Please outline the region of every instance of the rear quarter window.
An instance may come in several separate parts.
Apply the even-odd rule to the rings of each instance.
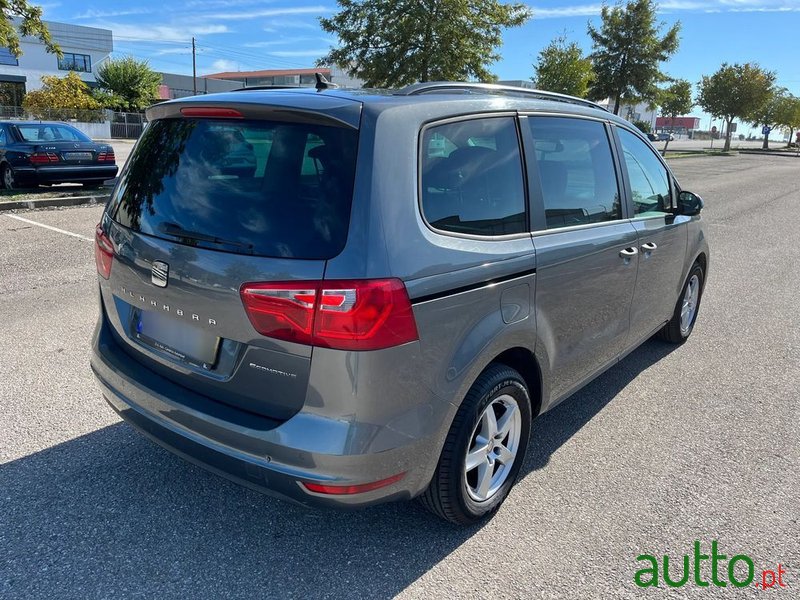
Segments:
[[[421,202],[423,214],[432,228],[447,232],[480,236],[494,236],[521,233],[527,231],[526,201],[518,136],[514,117],[492,117],[472,119],[432,126],[424,130],[421,151]]]
[[[358,133],[352,129],[303,123],[238,120],[190,119],[165,119],[152,122],[144,132],[122,175],[109,213],[121,225],[142,233],[194,246],[253,255],[305,259],[328,259],[339,253],[345,244],[349,222],[357,151]]]

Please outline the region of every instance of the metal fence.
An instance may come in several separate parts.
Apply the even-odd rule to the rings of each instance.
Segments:
[[[11,120],[55,121],[89,123],[108,123],[110,127],[110,134],[112,138],[137,139],[143,130],[146,120],[144,113],[133,113],[115,112],[104,109],[92,110],[64,108],[35,110],[31,111],[18,106],[0,106],[0,119]]]
[[[111,138],[133,139],[137,139],[142,132],[146,121],[144,113],[131,113],[113,112],[111,120]]]
[[[102,109],[93,110],[69,108],[54,108],[31,110],[27,110],[21,107],[13,106],[0,106],[0,118],[7,119],[18,119],[44,121],[77,121],[87,123],[98,123],[103,122],[109,119],[110,111]]]

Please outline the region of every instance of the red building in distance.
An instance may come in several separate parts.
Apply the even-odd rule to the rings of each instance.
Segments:
[[[696,117],[684,116],[674,118],[661,116],[656,118],[655,128],[657,132],[662,131],[667,131],[681,134],[685,134],[692,130],[697,130],[700,126],[700,118]]]

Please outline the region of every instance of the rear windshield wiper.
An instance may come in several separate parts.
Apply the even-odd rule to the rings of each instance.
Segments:
[[[242,248],[251,252],[253,251],[253,244],[244,243],[226,239],[211,235],[187,230],[177,224],[168,222],[162,222],[158,227],[161,232],[174,237],[211,243],[219,245],[228,245]]]

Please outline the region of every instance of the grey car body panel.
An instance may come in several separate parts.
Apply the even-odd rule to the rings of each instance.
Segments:
[[[501,354],[512,349],[529,358],[536,377],[529,381],[535,413],[549,409],[632,350],[668,320],[690,267],[701,253],[708,265],[708,247],[699,216],[633,219],[624,171],[616,157],[624,218],[615,222],[546,231],[537,230],[543,210],[535,171],[525,162],[531,233],[480,239],[437,231],[425,222],[419,204],[419,143],[424,127],[449,119],[556,114],[604,121],[614,148],[614,126],[632,128],[624,120],[599,109],[572,104],[501,96],[447,94],[404,96],[331,90],[323,91],[252,91],[210,95],[159,104],[147,111],[151,119],[179,116],[181,107],[233,107],[250,117],[301,119],[359,129],[359,144],[347,242],[340,254],[326,261],[262,258],[195,248],[128,231],[104,217],[104,224],[117,252],[109,281],[100,279],[102,313],[95,335],[92,365],[107,400],[126,420],[166,447],[240,483],[304,503],[354,506],[416,496],[427,487],[458,406],[480,373]],[[356,352],[305,346],[259,336],[250,324],[238,294],[245,281],[387,278],[402,279],[411,298],[419,340],[380,351]],[[184,364],[132,339],[125,311],[149,305],[151,297],[160,305],[183,306],[202,317],[212,316],[218,323],[200,325],[224,338],[222,355],[212,370]],[[403,479],[385,488],[351,496],[314,495],[298,485],[300,481],[355,483],[376,481],[403,472]],[[162,289],[149,284],[153,260],[171,262],[179,277]],[[655,241],[659,251],[624,262],[619,250]],[[529,127],[520,128],[523,151]]]

